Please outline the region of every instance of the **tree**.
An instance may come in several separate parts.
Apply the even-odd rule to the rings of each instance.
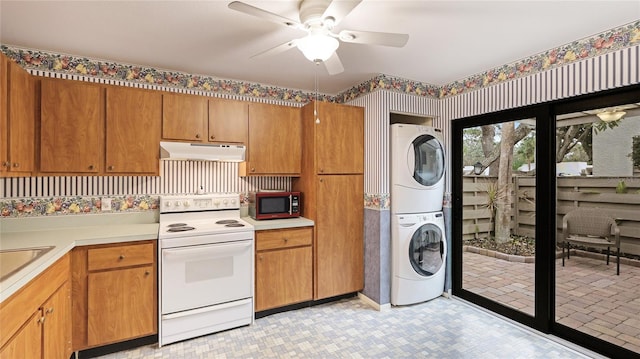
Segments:
[[[510,240],[511,216],[511,186],[512,168],[511,163],[513,159],[513,151],[515,143],[515,121],[510,121],[502,124],[500,147],[500,156],[498,176],[498,191],[495,222],[495,238],[497,243],[504,243]]]

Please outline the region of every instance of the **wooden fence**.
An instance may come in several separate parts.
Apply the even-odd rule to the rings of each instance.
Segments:
[[[557,177],[557,211],[556,226],[560,234],[562,223],[562,216],[574,208],[579,207],[597,207],[617,219],[621,232],[622,252],[640,255],[640,177],[581,177]],[[463,239],[492,236],[494,227],[487,208],[488,196],[487,190],[497,181],[497,177],[485,176],[464,176],[463,181]],[[512,201],[511,226],[513,234],[531,237],[535,237],[535,177],[525,176],[514,176],[511,193]],[[622,180],[626,187],[626,193],[616,193],[616,189],[620,184]]]

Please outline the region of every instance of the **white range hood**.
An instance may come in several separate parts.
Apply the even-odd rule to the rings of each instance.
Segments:
[[[194,143],[172,142],[160,142],[160,158],[166,160],[199,160],[214,161],[237,162],[243,162],[245,159],[245,152],[246,148],[244,145],[232,144],[210,144]]]

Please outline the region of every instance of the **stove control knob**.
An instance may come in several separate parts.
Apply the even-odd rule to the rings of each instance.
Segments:
[[[213,204],[217,207],[220,205],[220,201],[218,200],[214,200]]]
[[[188,201],[184,201],[183,206],[184,204],[185,209],[186,208],[190,207],[190,202]]]
[[[175,203],[175,207],[180,207],[181,204],[180,201],[176,201]]]
[[[165,202],[165,204],[166,207],[171,207],[172,205],[173,204],[169,201]]]
[[[228,201],[229,202],[226,198],[225,200],[224,198],[223,203],[225,206],[228,205]]]
[[[236,204],[236,199],[231,199],[231,204],[234,205]]]

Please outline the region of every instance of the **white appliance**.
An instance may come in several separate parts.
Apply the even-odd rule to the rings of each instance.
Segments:
[[[239,194],[226,194],[164,196],[160,197],[159,237],[158,241],[159,299],[159,346],[252,323],[254,316],[253,294],[254,282],[254,227],[240,219]]]
[[[445,161],[441,131],[432,127],[407,124],[392,124],[391,130],[391,213],[420,213],[442,211],[442,204],[444,192],[444,185]]]
[[[391,305],[406,305],[426,301],[440,296],[444,290],[447,249],[443,213],[438,211],[432,213],[410,214],[400,214],[392,215],[391,224],[392,232]]]

